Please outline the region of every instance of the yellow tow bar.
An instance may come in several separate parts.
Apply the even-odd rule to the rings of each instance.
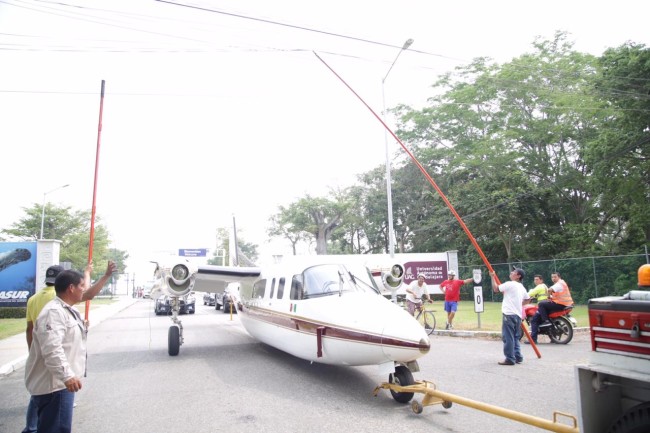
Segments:
[[[381,389],[387,389],[401,393],[422,393],[424,396],[421,403],[415,400],[411,402],[411,407],[414,412],[418,414],[422,413],[424,406],[428,406],[440,404],[445,408],[449,408],[455,403],[527,424],[546,430],[561,433],[579,433],[576,416],[560,412],[553,412],[553,421],[526,414],[469,399],[437,390],[434,382],[424,381],[416,381],[414,385],[405,386],[389,383],[383,383],[375,388],[373,393],[376,397]],[[560,416],[567,418],[572,421],[573,426],[557,422]]]

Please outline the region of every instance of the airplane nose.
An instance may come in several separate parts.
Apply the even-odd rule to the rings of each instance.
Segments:
[[[419,345],[420,347],[420,351],[423,355],[428,353],[430,349],[430,341],[428,337],[424,338],[422,338]]]
[[[398,318],[401,319],[391,321],[385,324],[383,334],[383,349],[386,356],[393,360],[406,362],[411,361],[427,354],[430,349],[430,341],[423,327],[411,317],[405,314]]]

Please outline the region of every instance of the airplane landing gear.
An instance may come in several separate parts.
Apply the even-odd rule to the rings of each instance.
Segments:
[[[171,356],[178,356],[180,349],[180,347],[183,343],[183,329],[182,324],[178,317],[180,309],[180,302],[179,298],[173,297],[170,299],[172,315],[171,319],[174,324],[169,328],[168,335],[168,354]]]

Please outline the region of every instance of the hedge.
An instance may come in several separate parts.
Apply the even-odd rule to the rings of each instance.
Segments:
[[[26,318],[26,307],[0,307],[0,319],[17,318]]]

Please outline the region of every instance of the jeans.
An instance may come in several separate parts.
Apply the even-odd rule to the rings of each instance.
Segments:
[[[531,337],[534,342],[537,343],[537,338],[539,329],[539,325],[542,323],[540,314],[538,309],[538,311],[533,316],[530,321],[531,327]]]
[[[38,414],[37,407],[34,399],[30,398],[27,410],[26,417],[26,427],[22,431],[22,433],[37,433]]]
[[[558,311],[562,311],[565,307],[564,305],[555,303],[551,301],[545,301],[538,303],[538,313],[540,314],[541,324],[545,321],[549,320],[549,314]]]
[[[503,315],[502,330],[502,340],[504,344],[503,350],[506,360],[510,361],[514,363],[523,361],[523,357],[518,337],[521,326],[521,317],[517,315]]]
[[[30,407],[33,400],[38,416],[37,429],[37,433],[67,433],[71,432],[72,426],[72,419],[74,400],[75,394],[65,389],[48,394],[35,396],[31,396]]]

